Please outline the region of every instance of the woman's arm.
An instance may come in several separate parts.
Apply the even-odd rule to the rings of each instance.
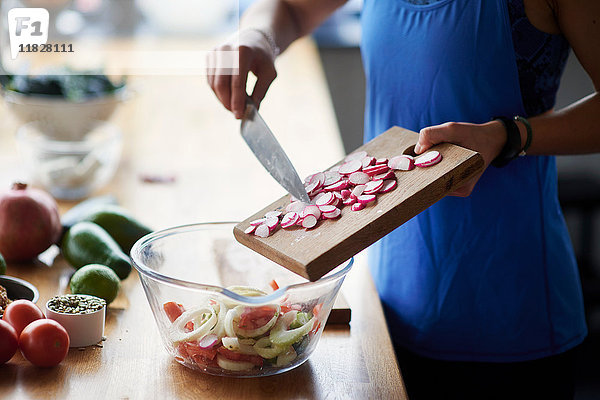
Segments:
[[[239,51],[239,74],[233,75],[216,74],[220,66],[218,57],[213,56],[208,58],[208,82],[219,99],[226,108],[233,112],[236,118],[242,118],[245,107],[248,72],[253,72],[257,80],[251,96],[254,102],[259,105],[277,74],[274,65],[274,59],[280,51],[284,50],[295,40],[309,33],[314,29],[339,7],[344,4],[347,0],[260,0],[252,5],[244,14],[240,26],[239,38],[235,42],[231,41],[220,46],[216,50],[226,51],[235,50]]]
[[[543,3],[549,7],[550,25],[554,24],[568,40],[580,62],[594,83],[596,92],[561,110],[548,112],[528,119],[533,131],[532,142],[526,154],[533,155],[548,155],[579,154],[600,152],[600,61],[600,0],[543,0],[537,4]],[[422,129],[420,133],[419,140],[415,151],[420,154],[435,144],[446,142],[454,143],[481,153],[487,167],[500,152],[506,141],[506,133],[502,124],[498,120],[483,124],[449,123]],[[467,197],[473,189],[478,177],[474,181],[452,194]],[[522,147],[526,140],[526,130],[522,123],[517,123],[521,133]]]

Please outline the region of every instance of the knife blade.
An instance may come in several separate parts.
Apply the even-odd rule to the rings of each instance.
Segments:
[[[252,100],[247,99],[245,113],[241,123],[241,134],[244,139],[254,154],[263,166],[280,185],[289,193],[296,198],[306,203],[310,203],[310,198],[306,192],[305,187],[296,170],[283,149],[272,132],[259,114]]]

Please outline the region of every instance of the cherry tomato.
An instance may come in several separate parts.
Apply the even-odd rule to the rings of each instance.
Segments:
[[[3,316],[3,320],[9,323],[16,331],[19,336],[23,329],[32,322],[39,319],[44,318],[42,311],[32,302],[28,300],[20,299],[9,304],[6,308]]]
[[[6,321],[0,320],[0,365],[4,364],[11,359],[16,352],[18,348],[18,338],[16,330]]]
[[[40,367],[51,367],[60,363],[66,356],[68,352],[70,340],[67,332],[64,327],[54,320],[46,319],[40,319],[33,322],[24,328],[19,338],[19,346],[24,357],[33,364]]]

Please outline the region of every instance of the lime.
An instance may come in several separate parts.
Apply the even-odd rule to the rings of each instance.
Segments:
[[[5,275],[7,270],[7,266],[5,260],[2,255],[1,253],[0,255],[0,275]]]
[[[116,298],[120,287],[120,280],[116,273],[110,268],[104,265],[98,264],[89,264],[77,270],[70,279],[70,289],[73,294],[84,294],[91,295],[102,298],[109,304]]]

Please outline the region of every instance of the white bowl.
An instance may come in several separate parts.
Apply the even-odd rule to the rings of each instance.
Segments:
[[[83,347],[93,345],[98,343],[102,340],[104,333],[106,304],[102,309],[90,313],[82,314],[71,314],[53,311],[48,305],[52,299],[46,303],[46,317],[59,323],[68,331],[70,342],[70,347]],[[88,298],[94,298],[94,296],[82,295],[75,295]]]
[[[72,102],[58,96],[42,95],[27,95],[17,92],[7,90],[3,91],[4,100],[7,106],[20,121],[24,123],[38,121],[46,135],[56,140],[72,141],[81,139],[91,131],[98,121],[108,121],[116,109],[118,105],[131,96],[131,92],[124,87],[108,95],[80,102]]]

